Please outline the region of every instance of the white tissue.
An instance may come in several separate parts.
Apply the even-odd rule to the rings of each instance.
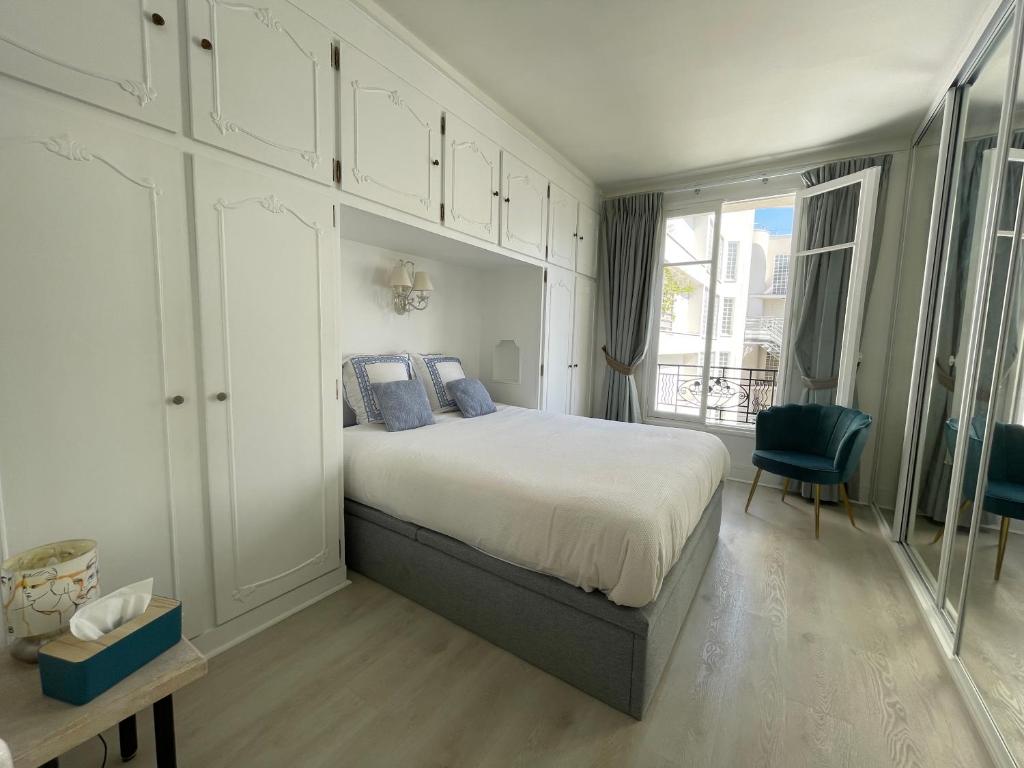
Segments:
[[[70,631],[76,637],[83,640],[96,640],[117,627],[143,613],[148,607],[152,596],[153,578],[149,578],[116,590],[80,608],[70,619]]]

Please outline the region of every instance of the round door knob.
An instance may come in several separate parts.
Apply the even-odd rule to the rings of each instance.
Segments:
[[[172,403],[176,405],[180,405],[185,402],[185,398],[180,395],[175,395],[171,400]]]
[[[227,400],[229,398],[228,397],[227,393],[223,392],[219,392],[216,396],[217,400],[222,402]]]
[[[504,202],[508,203],[510,202],[510,198],[509,197],[505,197],[504,200]]]
[[[434,166],[439,166],[439,160],[437,159],[433,159],[430,163]]]
[[[495,191],[492,193],[494,197],[499,197],[500,195],[499,191]]]
[[[165,19],[161,14],[157,13],[151,13],[151,19],[152,23],[157,26],[165,26]]]
[[[208,39],[204,38],[200,40],[200,47],[206,51],[212,50],[213,46],[212,42]]]
[[[583,241],[582,240],[584,239],[583,236],[579,236],[579,240]]]

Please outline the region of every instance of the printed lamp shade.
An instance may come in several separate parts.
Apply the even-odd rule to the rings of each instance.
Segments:
[[[7,635],[11,638],[27,638],[49,635],[64,629],[78,608],[99,596],[97,545],[94,540],[79,539],[58,542],[37,547],[9,558],[0,565],[0,592],[6,624]]]

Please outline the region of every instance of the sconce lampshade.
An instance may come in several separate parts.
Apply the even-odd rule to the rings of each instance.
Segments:
[[[421,271],[416,271],[412,287],[413,291],[430,292],[433,290],[433,285],[428,273]]]
[[[411,288],[413,284],[409,274],[408,270],[403,263],[399,263],[392,269],[389,281],[392,288]]]

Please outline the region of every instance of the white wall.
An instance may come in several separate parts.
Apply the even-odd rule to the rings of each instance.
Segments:
[[[481,334],[480,269],[395,252],[351,240],[342,240],[340,292],[340,347],[343,355],[403,351],[426,353],[449,353],[460,357],[468,376],[479,376]],[[402,315],[395,314],[388,280],[390,272],[399,259],[415,260],[417,270],[428,271],[434,284],[434,291],[427,309]]]

